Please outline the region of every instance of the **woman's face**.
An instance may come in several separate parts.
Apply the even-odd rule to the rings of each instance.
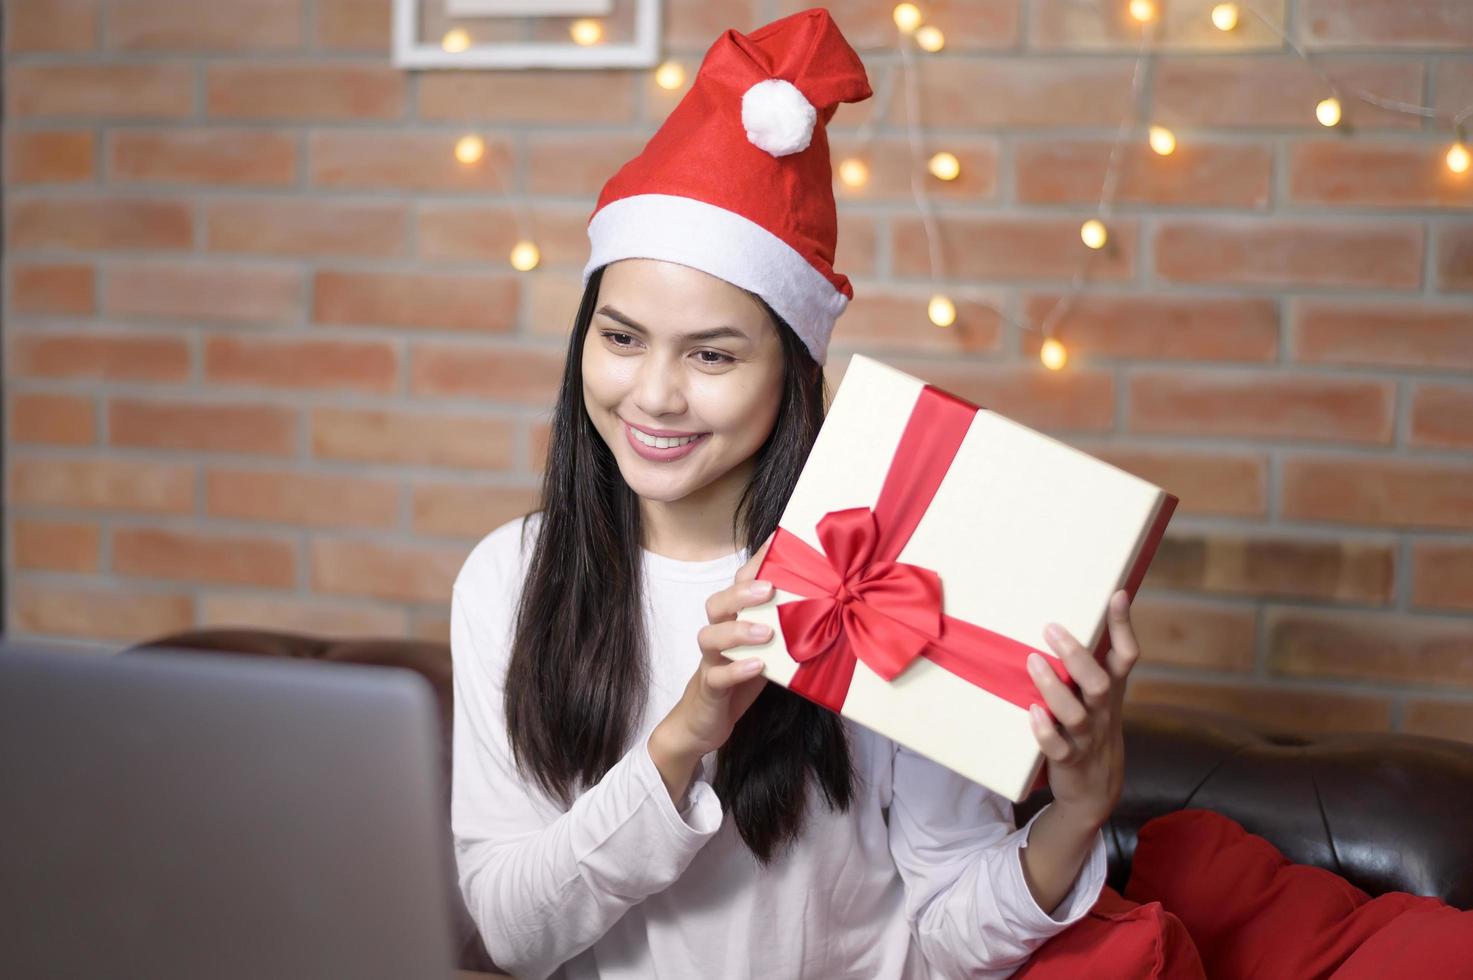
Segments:
[[[745,485],[749,461],[771,432],[777,416],[783,375],[783,350],[774,324],[757,298],[728,282],[684,265],[651,259],[628,259],[611,263],[604,271],[597,304],[583,346],[582,371],[585,406],[592,422],[613,453],[625,481],[641,499],[670,503],[692,495],[728,478]]]

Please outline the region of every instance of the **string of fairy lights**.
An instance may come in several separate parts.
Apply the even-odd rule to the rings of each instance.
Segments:
[[[1125,0],[1125,10],[1140,29],[1140,43],[1133,73],[1131,97],[1112,144],[1095,212],[1080,224],[1081,255],[1069,285],[1036,324],[1017,322],[1002,309],[992,308],[1004,322],[1019,330],[1037,330],[1043,338],[1039,353],[1043,366],[1060,371],[1068,361],[1067,349],[1056,335],[1059,325],[1088,284],[1091,259],[1108,245],[1125,145],[1141,138],[1154,154],[1169,158],[1178,148],[1178,137],[1166,124],[1141,119],[1143,80],[1160,20],[1159,0]],[[940,238],[927,192],[928,180],[948,182],[959,178],[963,168],[956,154],[943,149],[925,153],[917,76],[919,58],[945,49],[945,33],[926,20],[919,5],[907,2],[892,8],[907,108],[906,127],[911,153],[911,191],[925,231],[932,288],[927,305],[927,318],[938,327],[949,327],[957,320],[955,303],[939,286],[945,279]],[[1390,111],[1448,123],[1451,140],[1442,156],[1447,170],[1456,177],[1465,177],[1473,166],[1466,132],[1473,106],[1451,116],[1435,108],[1382,97],[1328,75],[1307,51],[1268,17],[1245,2],[1216,3],[1209,15],[1213,27],[1226,34],[1239,30],[1245,15],[1262,24],[1319,76],[1323,89],[1311,110],[1314,120],[1329,130],[1344,125],[1346,98]],[[857,150],[836,162],[836,178],[846,188],[857,191],[870,181],[870,146],[875,134],[875,121],[885,111],[893,91],[885,84],[872,111],[856,133]],[[520,207],[514,212],[519,234],[508,260],[515,270],[528,273],[540,264],[540,254]],[[572,42],[586,47],[603,43],[605,32],[600,20],[585,17],[571,22],[569,31]],[[688,72],[679,60],[668,60],[654,69],[653,79],[660,88],[675,92],[685,86]],[[458,138],[453,152],[459,162],[470,167],[485,159],[486,146],[480,135],[468,134]],[[470,34],[459,26],[445,33],[440,44],[448,52],[464,51],[473,43]]]

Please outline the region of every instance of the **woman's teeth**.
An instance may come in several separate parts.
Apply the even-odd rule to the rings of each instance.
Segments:
[[[637,439],[644,444],[653,448],[671,448],[684,445],[697,439],[700,435],[675,438],[650,436],[638,429],[631,426],[631,430]]]

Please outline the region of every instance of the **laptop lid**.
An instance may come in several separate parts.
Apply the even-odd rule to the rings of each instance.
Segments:
[[[432,691],[423,678],[406,669],[168,651],[123,656],[0,645],[0,961],[7,976],[198,978],[451,977],[450,841],[443,817]]]

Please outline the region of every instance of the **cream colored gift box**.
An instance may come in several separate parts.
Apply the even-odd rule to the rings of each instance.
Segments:
[[[1054,657],[1042,633],[1047,622],[1058,622],[1098,655],[1108,648],[1107,603],[1121,587],[1134,596],[1178,499],[1148,482],[988,410],[980,409],[958,431],[961,440],[929,505],[895,560],[929,569],[940,575],[943,612]],[[1022,800],[1035,782],[1043,761],[1026,709],[966,680],[922,656],[889,681],[860,661],[841,703],[844,715],[1011,799]],[[858,507],[874,508],[902,437],[926,383],[870,357],[854,355],[780,522],[780,527],[821,552],[817,523],[829,512]],[[733,658],[761,657],[766,678],[790,687],[798,666],[786,647],[777,606],[808,597],[779,588],[770,602],[741,611],[739,618],[771,625],[775,637],[765,645],[733,647]]]

